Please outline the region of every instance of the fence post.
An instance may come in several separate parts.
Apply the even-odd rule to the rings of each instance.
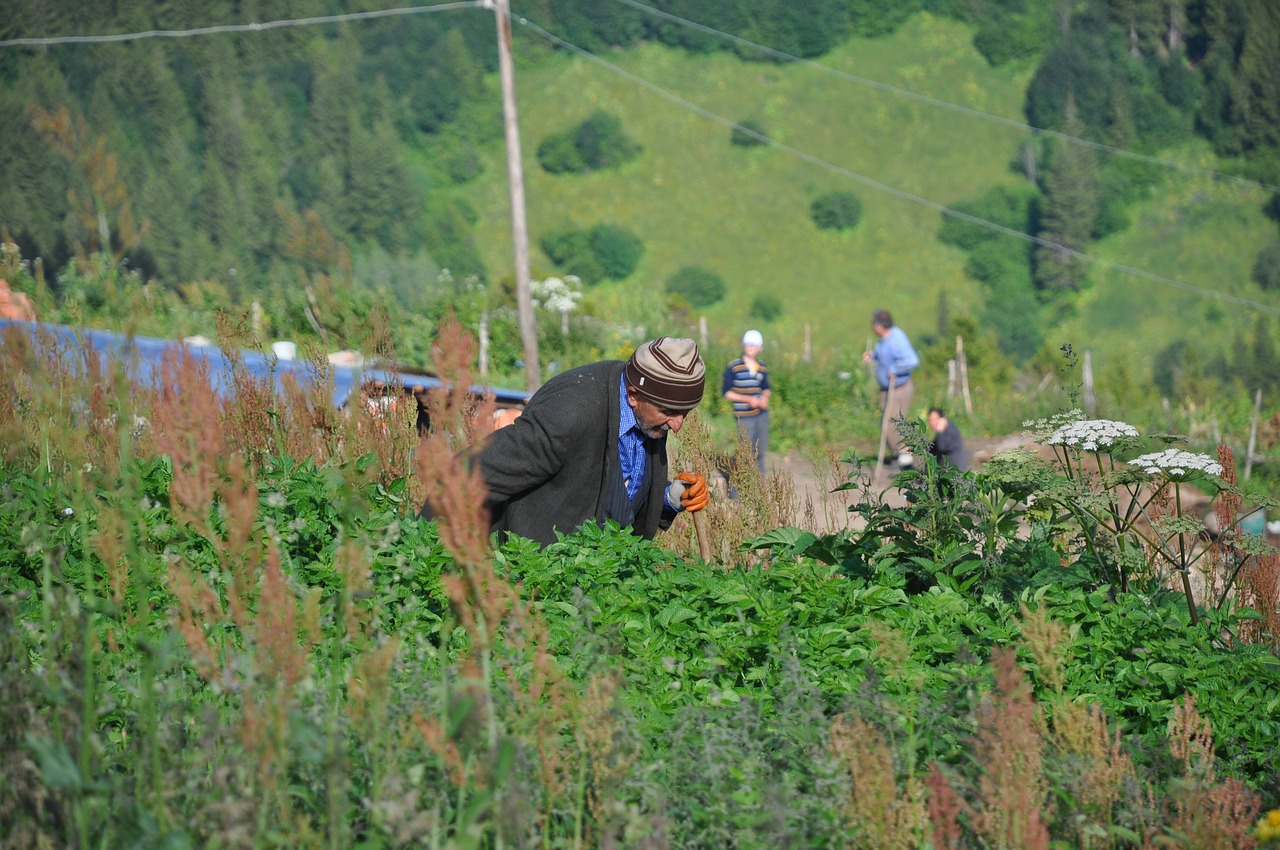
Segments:
[[[1260,387],[1256,392],[1254,409],[1252,417],[1246,455],[1244,474],[1244,480],[1249,481],[1256,443],[1262,396],[1262,391]]]
[[[960,383],[964,401],[966,413],[972,415],[973,411],[973,407],[971,398],[967,373],[967,359],[964,352],[962,336],[957,335],[956,340],[956,357],[959,367],[959,371]]]
[[[1091,416],[1095,415],[1097,406],[1090,351],[1086,350],[1084,354],[1083,365],[1083,405],[1086,412]]]

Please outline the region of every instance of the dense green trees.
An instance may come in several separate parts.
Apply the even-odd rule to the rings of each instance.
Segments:
[[[484,162],[478,151],[501,135],[500,110],[486,75],[496,67],[492,14],[463,11],[185,39],[0,50],[0,222],[27,256],[59,271],[102,230],[84,223],[85,173],[51,147],[30,122],[32,105],[49,112],[63,106],[116,161],[135,227],[150,225],[143,242],[125,247],[126,265],[177,294],[190,282],[214,281],[226,298],[284,304],[304,264],[284,250],[284,218],[312,213],[387,285],[406,297],[446,268],[458,280],[488,278],[473,242],[474,213],[457,187],[475,177]],[[880,36],[920,10],[961,18],[975,26],[974,45],[993,63],[1035,63],[1025,113],[1033,125],[1148,154],[1200,133],[1224,156],[1248,155],[1248,165],[1227,164],[1273,184],[1280,179],[1280,7],[1272,0],[810,0],[645,0],[643,5],[773,49],[766,52],[617,0],[513,0],[513,11],[587,50],[628,47],[649,39],[690,51],[731,51],[754,62],[820,56],[848,35]],[[959,208],[1070,249],[1038,248],[991,231],[975,241],[962,220],[945,220],[942,237],[968,250],[967,272],[984,283],[986,321],[1007,351],[1030,354],[1042,339],[1041,303],[1068,303],[1087,276],[1074,251],[1089,251],[1093,240],[1129,226],[1126,207],[1153,178],[1142,164],[1041,137],[1027,142],[1018,161],[1029,191],[983,196]],[[174,29],[329,14],[369,6],[340,0],[172,0],[95,5],[63,0],[14,0],[0,19],[0,37]],[[599,110],[563,133],[540,140],[537,156],[547,170],[562,173],[616,167],[639,152],[616,117]],[[590,281],[632,275],[643,247],[632,233],[597,230],[533,235],[556,248],[552,261]],[[1254,279],[1267,289],[1280,286],[1280,236],[1254,263]],[[521,61],[536,62],[553,47],[517,26],[514,33]],[[836,222],[847,209],[832,204],[817,212]],[[730,137],[739,146],[759,143],[740,130]],[[104,224],[118,237],[119,220]]]
[[[370,21],[358,28],[308,27],[167,41],[143,40],[119,44],[58,46],[39,52],[4,51],[0,106],[11,119],[0,130],[0,164],[11,177],[0,185],[0,217],[27,256],[43,256],[51,267],[61,267],[73,253],[78,237],[66,192],[75,173],[49,149],[26,119],[29,104],[49,111],[64,105],[119,158],[119,173],[142,217],[154,223],[145,242],[128,256],[135,267],[175,289],[182,281],[216,278],[226,281],[235,295],[280,283],[281,230],[276,203],[295,211],[311,209],[353,246],[377,244],[392,251],[417,251],[424,245],[454,263],[459,274],[484,274],[471,246],[466,212],[422,198],[425,179],[414,180],[404,162],[405,151],[417,147],[445,184],[476,173],[455,155],[486,128],[451,125],[464,103],[489,96],[483,78],[488,58],[476,49],[476,28],[424,15],[392,21]],[[239,3],[136,3],[81,16],[69,2],[30,3],[24,14],[4,23],[11,36],[187,28],[242,21],[289,18],[335,11],[327,2],[246,1]],[[447,142],[432,135],[447,127],[452,130]],[[492,51],[492,19],[483,42]]]
[[[1087,268],[1076,252],[1084,252],[1093,237],[1099,211],[1098,170],[1095,150],[1065,141],[1058,144],[1044,176],[1038,236],[1042,240],[1033,253],[1036,285],[1049,296],[1079,290]],[[1073,99],[1069,98],[1066,107],[1065,133],[1078,139],[1086,134],[1079,117]]]
[[[996,187],[978,198],[955,205],[956,216],[943,216],[938,238],[968,252],[969,258],[965,267],[966,274],[984,284],[986,292],[983,322],[995,335],[1003,351],[1028,359],[1037,352],[1043,341],[1044,323],[1031,272],[1031,244],[1011,234],[1030,232],[1033,228],[1033,213],[1038,196],[1033,185],[1025,188]],[[990,222],[1009,232],[976,223],[975,219]],[[947,324],[940,319],[941,334],[947,335]]]

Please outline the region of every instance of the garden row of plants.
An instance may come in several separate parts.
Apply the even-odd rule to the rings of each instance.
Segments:
[[[477,438],[484,405],[460,392],[432,397],[433,432],[419,442],[410,410],[357,406],[335,415],[320,392],[287,393],[238,375],[235,401],[220,400],[195,364],[174,356],[149,390],[129,386],[83,351],[77,365],[9,336],[0,366],[0,821],[9,824],[0,846],[329,847],[1249,847],[1273,834],[1263,811],[1280,803],[1274,744],[1280,734],[1280,629],[1274,552],[1239,531],[1232,459],[1156,451],[1126,425],[1070,416],[1038,427],[1057,460],[1012,454],[975,476],[929,466],[899,478],[907,506],[894,508],[850,478],[863,528],[822,535],[779,520],[786,488],[743,476],[739,503],[711,505],[713,534],[734,544],[713,564],[691,557],[685,518],[653,543],[614,527],[587,527],[543,551],[518,539],[493,549],[480,509],[482,486],[456,465],[454,451]],[[472,341],[446,324],[434,352],[457,388],[471,386]],[[1211,494],[1225,522],[1213,547],[1181,499],[1194,486]],[[693,426],[675,449],[690,459],[713,450]],[[425,523],[414,514],[428,493],[441,518]]]

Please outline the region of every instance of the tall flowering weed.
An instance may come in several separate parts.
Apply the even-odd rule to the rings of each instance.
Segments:
[[[1103,579],[1125,592],[1134,581],[1156,587],[1175,580],[1185,596],[1192,624],[1198,623],[1202,606],[1221,607],[1240,593],[1238,577],[1243,574],[1246,596],[1249,578],[1266,569],[1274,550],[1258,538],[1243,534],[1239,527],[1241,495],[1229,449],[1220,445],[1217,457],[1169,446],[1159,451],[1139,453],[1141,434],[1128,423],[1104,419],[1086,419],[1076,410],[1054,418],[1024,422],[1027,435],[1051,450],[1057,475],[1046,479],[1019,473],[1037,462],[1022,453],[996,454],[990,465],[993,475],[1030,484],[1030,500],[1040,512],[1048,512],[1055,527],[1069,529]],[[1219,537],[1232,551],[1204,545],[1208,530],[1203,518],[1189,506],[1189,490],[1208,491],[1218,521]]]

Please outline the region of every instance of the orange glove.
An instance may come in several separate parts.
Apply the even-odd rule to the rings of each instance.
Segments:
[[[702,474],[694,472],[682,472],[675,477],[675,481],[687,484],[680,495],[681,510],[695,512],[705,509],[709,502],[709,489],[705,478]]]

